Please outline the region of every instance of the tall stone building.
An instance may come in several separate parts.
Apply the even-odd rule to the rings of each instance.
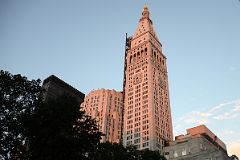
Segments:
[[[149,16],[148,8],[145,4],[142,15],[135,33],[132,37],[128,37],[126,43],[125,63],[124,72],[124,123],[123,142],[124,146],[133,145],[140,149],[146,149],[162,151],[165,144],[173,140],[171,113],[169,95],[168,80],[166,58],[162,51],[162,45],[159,40],[155,31],[154,30],[152,21]]]
[[[121,136],[122,119],[123,99],[122,93],[114,90],[109,90],[101,89],[99,90],[91,91],[85,98],[84,102],[81,105],[81,109],[85,110],[87,115],[90,115],[91,117],[96,119],[99,129],[105,136],[102,137],[102,142],[107,142],[105,141],[119,143]]]

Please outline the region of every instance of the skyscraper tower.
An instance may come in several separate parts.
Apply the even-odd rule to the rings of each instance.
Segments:
[[[154,31],[152,22],[149,16],[150,14],[146,5],[145,4],[142,15],[135,33],[132,37],[128,37],[126,41],[125,66],[124,69],[124,121],[123,142],[124,146],[133,145],[140,149],[146,149],[162,151],[166,143],[172,140],[173,136],[169,94],[166,58],[162,51],[162,45],[159,40],[155,31]]]

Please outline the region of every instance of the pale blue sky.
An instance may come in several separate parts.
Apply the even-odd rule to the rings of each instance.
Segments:
[[[142,0],[120,1],[106,0],[102,1],[82,0],[0,0],[0,68],[9,71],[14,74],[20,73],[31,79],[41,78],[42,80],[50,75],[54,74],[65,81],[86,94],[93,89],[104,88],[122,90],[124,45],[125,41],[125,33],[131,35],[135,32],[144,4],[148,4],[154,27],[163,46],[163,51],[167,58],[170,91],[171,105],[175,134],[185,133],[186,128],[204,123],[226,143],[230,149],[236,147],[240,150],[240,109],[240,33],[240,0],[164,0],[153,1]]]

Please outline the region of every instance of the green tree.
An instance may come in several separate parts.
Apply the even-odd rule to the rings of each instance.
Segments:
[[[142,160],[165,160],[165,157],[161,155],[160,154],[158,151],[150,151],[149,149],[145,149],[145,150],[140,151],[140,155],[142,156],[140,156]]]
[[[90,155],[91,160],[107,160],[105,159],[114,160],[165,160],[165,158],[157,151],[151,151],[147,149],[139,151],[140,150],[137,150],[135,146],[127,146],[126,149],[123,145],[119,144],[106,142],[107,143],[102,143],[98,145],[98,149],[96,151],[93,155]]]
[[[128,160],[128,154],[127,149],[122,146],[121,144],[113,143],[114,144],[108,142],[104,143],[99,144],[97,149],[95,153],[91,155],[90,154],[90,159],[93,160],[106,160],[104,159],[113,160]]]
[[[19,74],[13,75],[6,71],[1,70],[0,73],[0,159],[13,159],[16,155],[20,156],[23,152],[25,148],[23,144],[25,143],[26,137],[24,134],[24,127],[22,121],[25,117],[33,112],[36,106],[40,105],[41,101],[40,94],[41,93],[40,80],[27,80],[27,78]]]
[[[26,119],[26,125],[28,133],[29,149],[29,159],[42,160],[65,160],[88,159],[88,155],[92,154],[96,149],[98,143],[100,143],[101,135],[97,128],[95,121],[88,116],[82,111],[80,111],[79,105],[74,98],[69,96],[63,95],[54,100],[49,101],[38,108],[36,108],[35,113],[31,115],[29,119]]]

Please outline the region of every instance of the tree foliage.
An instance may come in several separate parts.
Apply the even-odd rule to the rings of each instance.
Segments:
[[[27,78],[19,74],[17,75],[13,75],[8,72],[0,70],[0,75],[0,159],[8,159],[13,156],[18,154],[18,155],[22,153],[23,145],[25,140],[24,129],[22,122],[23,119],[34,111],[35,107],[41,103],[40,94],[41,93],[40,80],[27,80]]]
[[[92,160],[107,160],[105,159],[114,160],[165,160],[165,158],[157,151],[151,151],[147,149],[139,151],[133,146],[127,146],[126,148],[120,144],[114,143],[113,144],[108,142],[104,143],[102,143],[98,145],[98,148],[94,154],[95,155],[90,155],[89,159],[90,158]]]
[[[63,95],[54,100],[49,101],[40,107],[36,109],[35,113],[31,115],[29,119],[26,120],[27,133],[29,140],[29,159],[42,160],[48,159],[53,160],[57,160],[61,159],[64,160],[87,159],[86,155],[91,153],[96,147],[99,142],[100,142],[101,134],[98,130],[95,121],[93,120],[82,111],[79,111],[79,105],[75,99],[69,96]]]
[[[165,157],[161,155],[160,155],[158,151],[151,151],[147,149],[140,151],[141,159],[144,160],[165,160]]]

